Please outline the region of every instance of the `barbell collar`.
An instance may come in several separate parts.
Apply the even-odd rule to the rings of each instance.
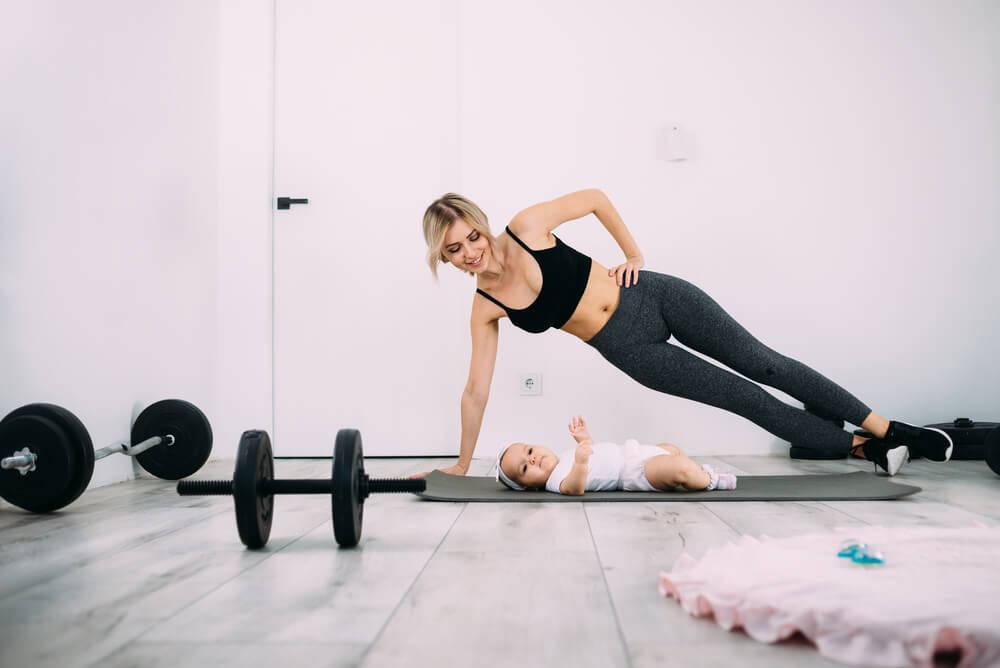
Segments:
[[[389,479],[367,478],[368,493],[411,493],[422,492],[426,490],[426,480],[421,478],[419,479]]]
[[[154,436],[134,445],[127,445],[125,454],[132,456],[140,454],[158,445],[162,444],[166,447],[174,445],[175,439],[173,435],[168,434],[164,436]]]
[[[177,485],[177,491],[179,495],[202,496],[229,496],[233,495],[233,482],[220,480],[180,480]]]
[[[0,461],[0,468],[5,470],[14,469],[18,470],[23,475],[34,470],[38,458],[36,454],[31,452],[26,446],[23,450],[17,452],[12,456],[4,458]]]

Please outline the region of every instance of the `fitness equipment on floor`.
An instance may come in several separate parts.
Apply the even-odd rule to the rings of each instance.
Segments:
[[[960,417],[949,423],[939,423],[923,425],[928,428],[935,428],[944,431],[953,442],[953,450],[950,460],[984,460],[987,456],[987,443],[988,435],[1000,428],[1000,423],[975,421],[968,418]],[[853,434],[867,438],[875,437],[872,433],[862,429],[855,429]],[[911,451],[910,455],[912,459],[918,459],[919,455]]]
[[[185,401],[170,399],[156,402],[141,412],[132,426],[129,442],[118,442],[95,451],[89,433],[80,420],[68,410],[54,404],[38,403],[23,406],[9,413],[0,423],[0,495],[9,502],[31,512],[50,512],[69,505],[83,493],[92,478],[95,460],[119,453],[134,457],[147,472],[159,478],[178,479],[193,474],[207,461],[212,449],[212,431],[209,421],[197,407]]]
[[[984,459],[991,470],[1000,475],[1000,423],[974,422],[965,418],[958,418],[952,423],[942,423],[926,425],[930,427],[942,428],[942,425],[949,428],[945,430],[953,440],[954,450],[951,459]],[[954,456],[959,450],[959,442],[956,438],[961,439],[966,448],[963,457]],[[856,429],[853,434],[870,438],[874,435],[864,430]],[[971,451],[981,453],[978,457],[969,456]],[[975,450],[970,451],[970,440]],[[980,427],[975,431],[967,431],[976,427]],[[958,432],[956,436],[956,430],[967,430]]]
[[[270,438],[266,431],[250,430],[243,433],[238,447],[233,480],[182,480],[177,485],[178,494],[186,496],[215,495],[233,495],[238,533],[246,548],[259,549],[267,543],[273,519],[274,494],[330,494],[334,537],[341,547],[356,546],[361,537],[364,500],[372,493],[417,492],[426,490],[426,481],[422,479],[374,479],[365,474],[360,431],[353,429],[342,429],[337,432],[334,446],[331,479],[314,479],[276,480]]]
[[[1000,476],[1000,425],[989,432],[985,440],[985,460],[992,471]]]
[[[988,434],[1000,426],[998,423],[977,421],[968,418],[960,417],[949,423],[943,423],[929,424],[924,426],[942,430],[951,438],[954,447],[951,459],[956,460],[981,460],[985,458],[986,452],[985,441]]]

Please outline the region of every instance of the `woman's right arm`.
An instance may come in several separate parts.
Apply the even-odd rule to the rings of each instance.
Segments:
[[[470,467],[488,399],[494,371],[498,344],[498,309],[491,309],[491,304],[486,300],[477,296],[473,303],[471,319],[472,349],[469,377],[461,399],[461,435],[459,461],[455,465],[441,470],[445,473],[457,475],[465,475]],[[428,471],[410,476],[418,479],[426,476]]]
[[[498,344],[498,321],[491,313],[488,307],[481,307],[478,298],[473,306],[471,321],[472,349],[469,375],[461,400],[461,436],[459,462],[443,472],[464,475],[469,470],[481,427],[483,417],[488,400],[495,366]]]

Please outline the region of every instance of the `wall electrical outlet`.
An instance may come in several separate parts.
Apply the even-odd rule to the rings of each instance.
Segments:
[[[542,394],[542,379],[541,374],[537,373],[520,374],[519,391],[521,396],[536,396]]]

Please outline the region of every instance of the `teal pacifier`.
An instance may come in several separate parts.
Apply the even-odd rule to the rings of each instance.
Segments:
[[[843,558],[850,558],[852,562],[860,564],[880,564],[884,563],[884,556],[880,551],[876,550],[869,545],[856,539],[849,539],[841,544],[840,549],[837,556]]]

